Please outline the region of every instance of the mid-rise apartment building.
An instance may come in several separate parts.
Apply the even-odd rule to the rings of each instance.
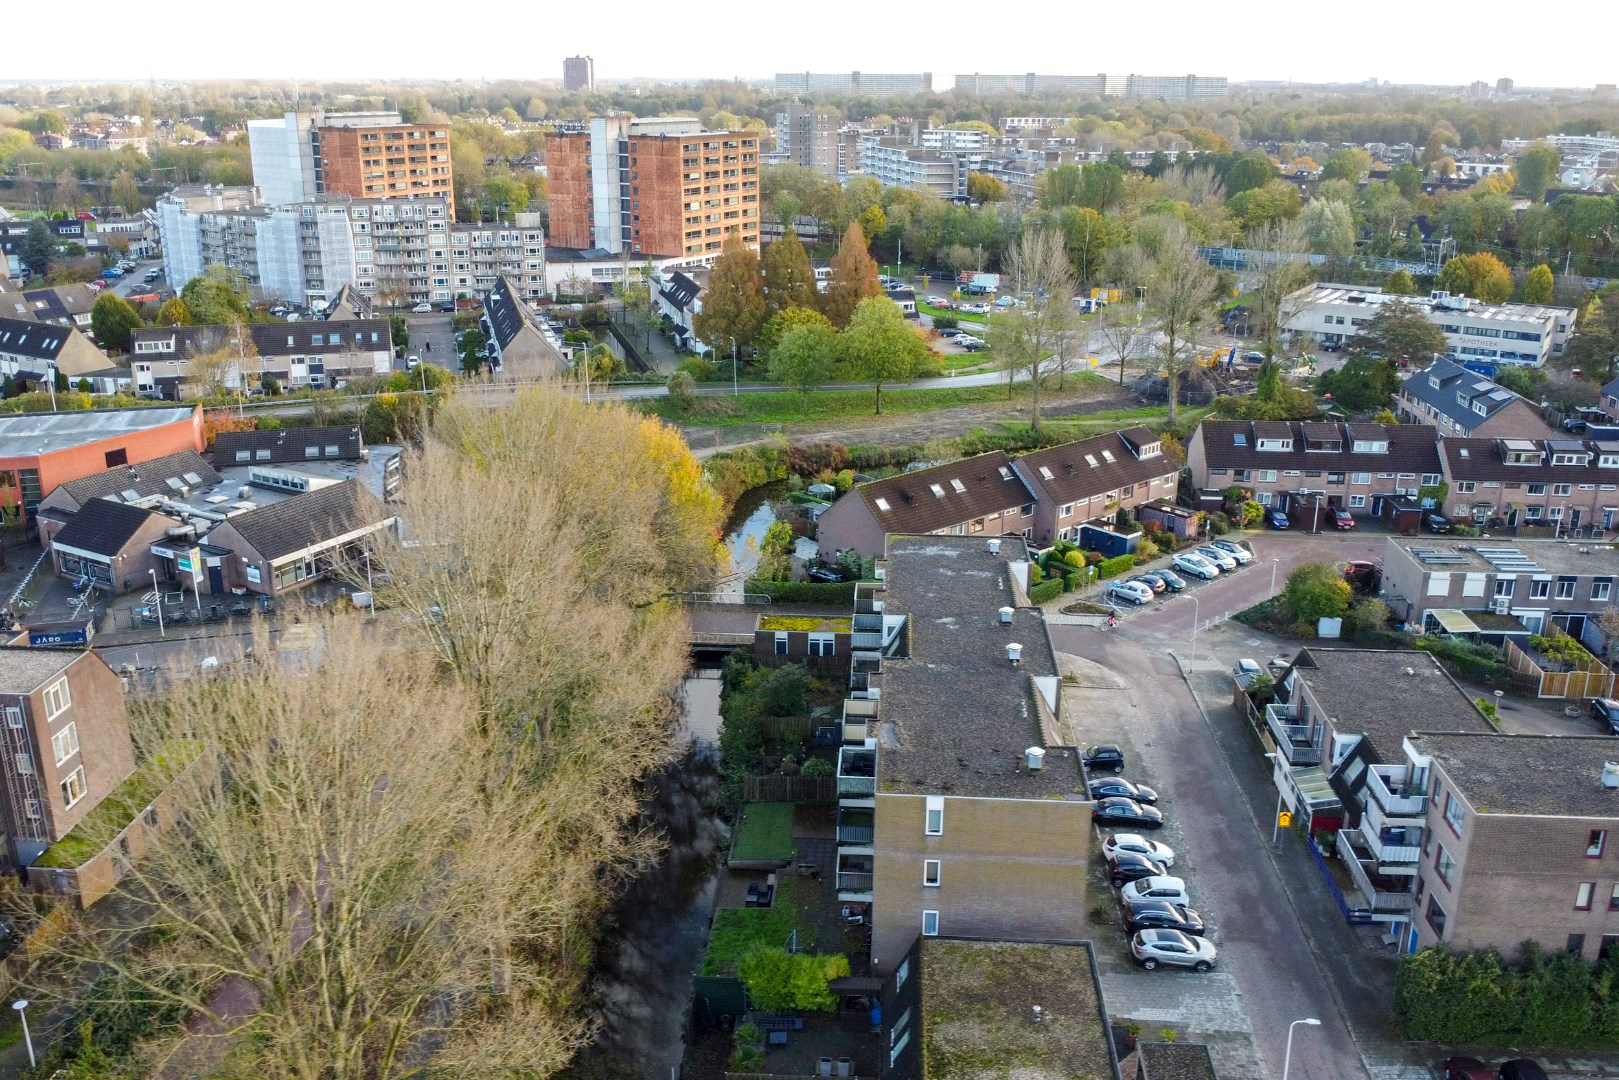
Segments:
[[[728,233],[739,232],[745,246],[758,249],[760,214],[758,133],[704,131],[697,120],[688,118],[640,118],[616,114],[592,119],[586,132],[559,132],[547,137],[551,242],[560,247],[647,256],[718,257]]]
[[[1316,284],[1305,287],[1290,295],[1284,305],[1284,328],[1322,343],[1341,343],[1352,339],[1367,326],[1383,304],[1403,301],[1444,331],[1448,356],[1458,363],[1540,367],[1552,356],[1561,353],[1574,326],[1576,312],[1570,308],[1512,303],[1491,305],[1436,289],[1427,297],[1396,296],[1376,288],[1331,284]]]
[[[777,114],[775,127],[776,141],[776,155],[780,163],[797,165],[815,170],[828,178],[835,178],[848,171],[843,154],[844,141],[840,137],[841,119],[836,113],[819,111],[814,106],[795,101],[788,104],[785,112]]]
[[[587,56],[573,56],[565,59],[563,63],[563,89],[568,92],[579,91],[594,91],[596,86],[593,57]]]
[[[816,93],[858,93],[877,97],[917,95],[932,93],[932,72],[909,74],[881,74],[856,72],[846,73],[776,73],[774,85],[777,92],[809,94]]]
[[[930,128],[922,131],[920,135],[920,145],[926,149],[949,151],[983,151],[991,144],[991,135],[983,130],[950,128],[934,129]]]
[[[1163,76],[1105,74],[1087,75],[1029,75],[959,74],[955,77],[955,89],[977,96],[1054,93],[1147,100],[1192,101],[1226,97],[1228,90],[1227,78],[1191,75]]]
[[[1077,940],[1083,937],[1091,822],[1085,774],[1075,747],[1060,745],[1061,681],[1042,617],[1025,601],[1029,556],[1021,538],[895,537],[888,546],[880,582],[859,585],[850,636],[852,671],[838,764],[839,830],[836,883],[840,900],[870,915],[872,973],[885,976],[899,967],[920,937],[958,936],[1019,941]]]
[[[447,127],[403,124],[398,112],[338,113],[308,110],[286,113],[283,118],[249,121],[248,132],[255,181],[268,205],[305,202],[322,195],[342,195],[362,199],[441,198],[450,204],[453,217],[453,176]]]
[[[860,171],[875,178],[885,186],[904,187],[945,197],[964,196],[971,164],[965,155],[918,147],[899,137],[870,135],[862,138]]]

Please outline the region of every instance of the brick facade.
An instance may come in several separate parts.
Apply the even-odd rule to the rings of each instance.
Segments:
[[[322,127],[318,129],[323,192],[361,198],[443,198],[449,202],[452,218],[454,213],[453,178],[447,129],[406,125],[371,127]]]

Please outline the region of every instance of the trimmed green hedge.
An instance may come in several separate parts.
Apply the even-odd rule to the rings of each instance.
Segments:
[[[1076,571],[1066,575],[1063,580],[1067,591],[1072,591],[1081,588],[1086,582],[1087,574],[1082,571]]]
[[[854,603],[855,583],[785,582],[751,579],[746,583],[745,592],[769,595],[773,601],[848,607]]]
[[[1037,605],[1042,604],[1054,599],[1062,594],[1065,582],[1060,578],[1052,578],[1030,588],[1028,593],[1031,603]]]
[[[1455,1045],[1593,1050],[1619,1048],[1619,954],[1593,964],[1564,953],[1548,953],[1532,942],[1524,942],[1516,964],[1509,964],[1494,950],[1478,950],[1456,954],[1436,945],[1403,958],[1396,974],[1393,1003],[1394,1024],[1405,1038]]]
[[[1103,579],[1127,572],[1133,568],[1136,557],[1132,554],[1125,554],[1103,560],[1098,565],[1099,577]]]

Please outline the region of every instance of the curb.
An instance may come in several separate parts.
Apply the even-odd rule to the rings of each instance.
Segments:
[[[1360,1039],[1349,1019],[1349,1014],[1327,971],[1312,935],[1304,931],[1304,922],[1297,901],[1286,885],[1281,872],[1278,854],[1269,844],[1263,842],[1263,821],[1258,818],[1246,797],[1243,801],[1268,858],[1282,883],[1281,889],[1308,945],[1311,956],[1334,1003],[1359,1057],[1365,1075],[1369,1078],[1374,1075],[1373,1068]],[[1232,776],[1236,778],[1228,749],[1221,740],[1191,682],[1183,661],[1173,650],[1165,649],[1166,653],[1171,656],[1200,714]]]

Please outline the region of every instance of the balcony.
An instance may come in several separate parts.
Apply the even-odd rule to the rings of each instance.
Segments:
[[[1377,864],[1355,843],[1345,843],[1342,851],[1344,863],[1360,895],[1361,906],[1368,908],[1375,917],[1404,914],[1414,910],[1413,877],[1392,877],[1378,873]],[[1340,836],[1360,840],[1358,834],[1344,833]]]
[[[867,738],[863,747],[844,746],[839,749],[837,778],[839,795],[875,795],[876,781],[875,777],[877,753],[874,739]]]
[[[1358,836],[1370,858],[1382,872],[1414,874],[1421,855],[1421,827],[1407,827],[1373,826],[1369,814],[1362,818]]]
[[[840,807],[838,814],[837,839],[840,845],[871,845],[874,840],[874,809],[862,807]]]
[[[847,744],[864,745],[868,738],[876,733],[869,730],[875,723],[878,712],[878,700],[863,698],[849,698],[844,701],[842,741]]]
[[[840,900],[870,899],[874,881],[874,870],[872,849],[868,846],[839,848],[836,876],[836,885]]]
[[[851,633],[850,640],[852,649],[881,650],[883,642],[883,635],[880,629],[868,631],[861,631],[857,630]]]
[[[1369,808],[1374,804],[1385,819],[1415,819],[1411,820],[1394,820],[1395,824],[1421,824],[1426,816],[1427,795],[1425,777],[1412,778],[1412,770],[1404,766],[1374,765],[1368,777],[1366,788],[1370,797]]]
[[[1308,722],[1308,718],[1296,704],[1273,703],[1266,706],[1266,721],[1276,745],[1290,765],[1318,765],[1323,761],[1321,748],[1315,737],[1318,732],[1317,726]]]

